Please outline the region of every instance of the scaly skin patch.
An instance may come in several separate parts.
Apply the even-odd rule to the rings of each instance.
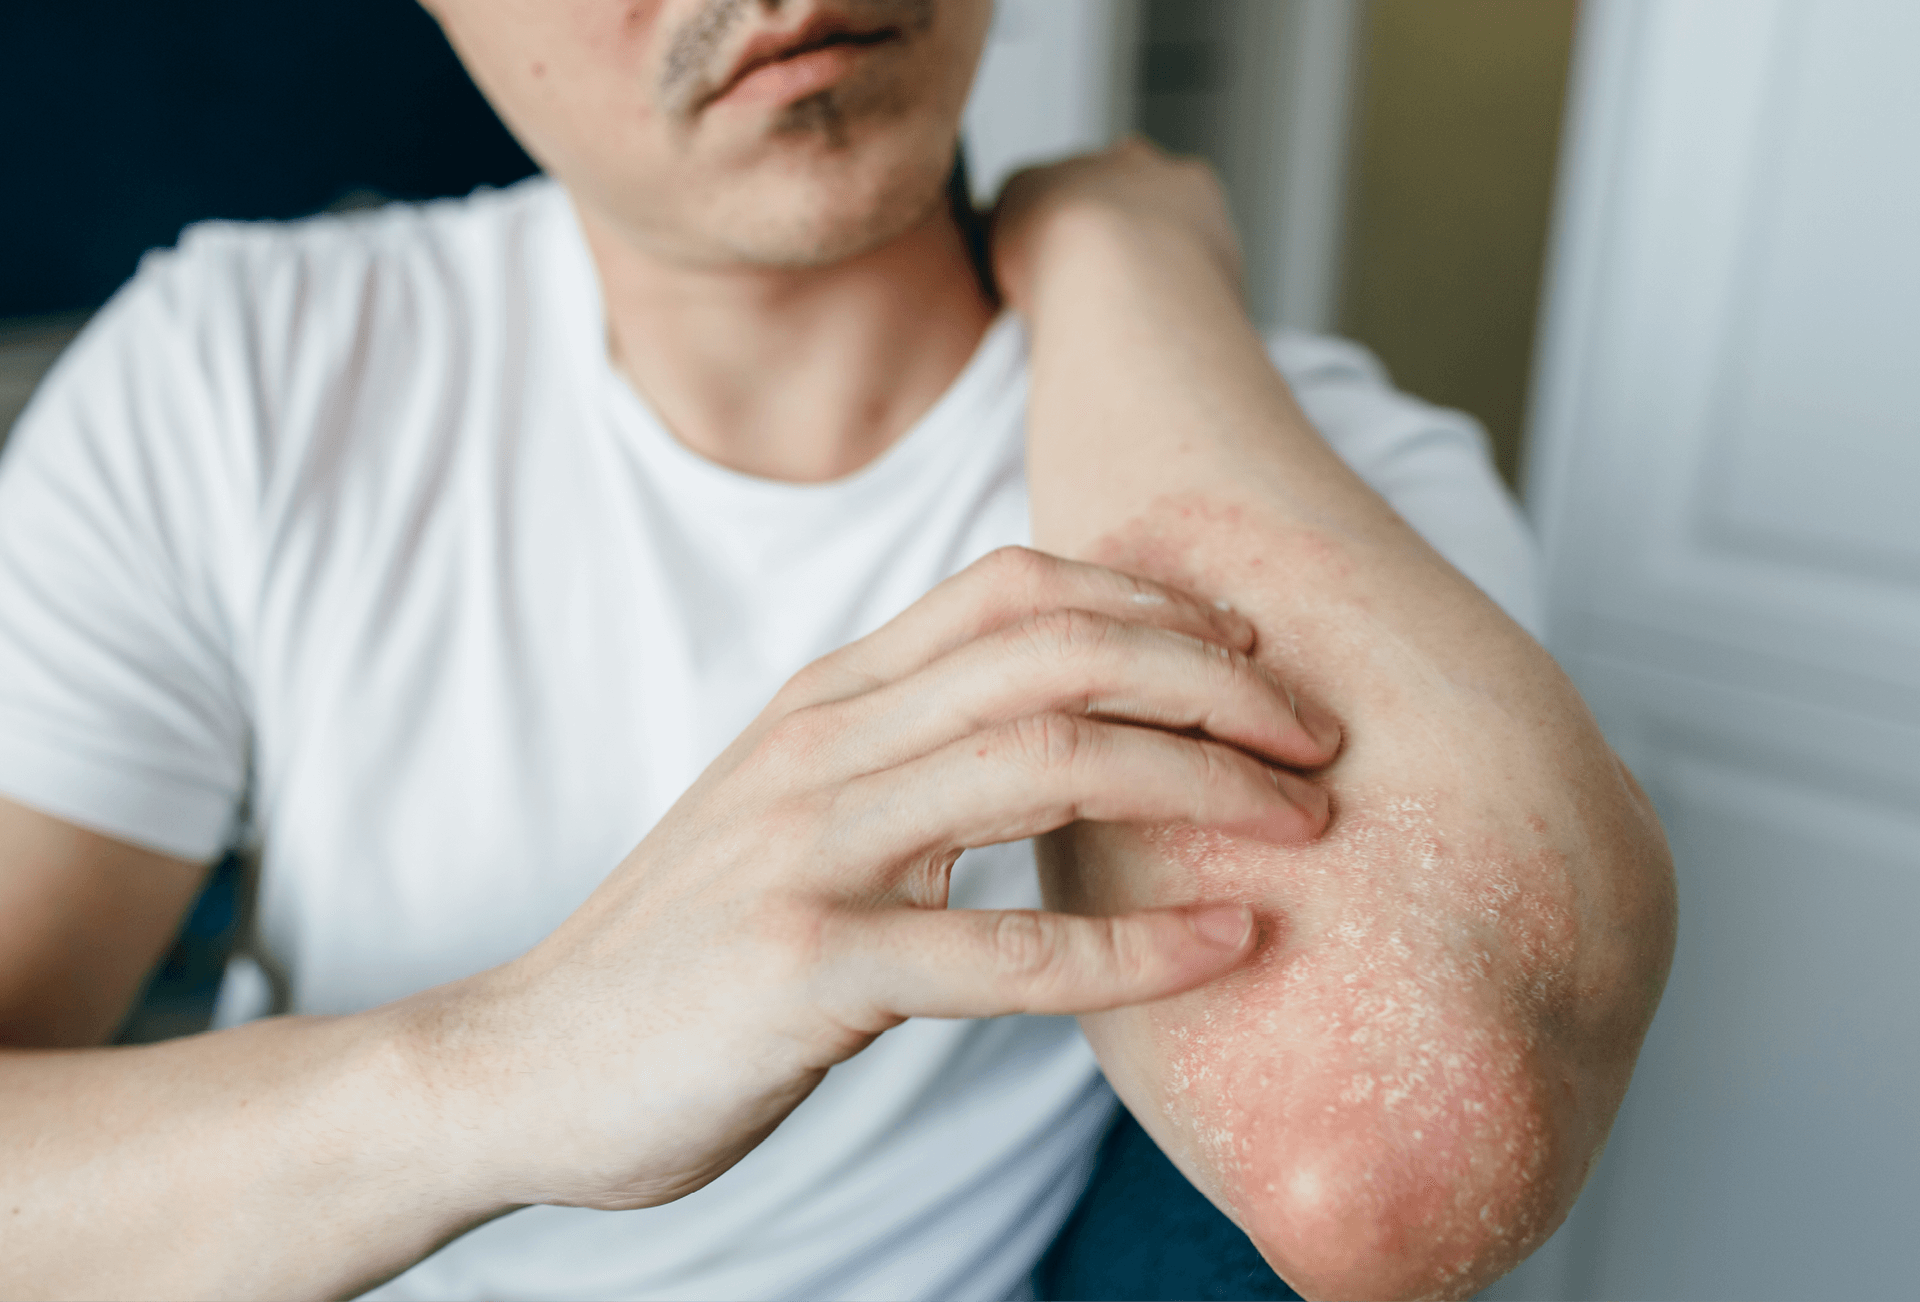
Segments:
[[[1321,840],[1283,849],[1184,825],[1074,833],[1127,887],[1067,883],[1061,893],[1114,908],[1195,900],[1247,902],[1261,930],[1255,956],[1235,974],[1144,1013],[1160,1066],[1142,1078],[1163,1115],[1162,1138],[1298,1289],[1313,1295],[1465,1296],[1510,1268],[1552,1231],[1591,1164],[1618,1093],[1606,1077],[1599,1131],[1590,1126],[1596,1098],[1577,1019],[1594,1003],[1593,968],[1576,968],[1591,911],[1568,865],[1590,834],[1584,815],[1562,797],[1587,770],[1533,770],[1534,756],[1569,753],[1537,740],[1563,728],[1552,691],[1510,692],[1541,673],[1524,654],[1458,655],[1456,577],[1437,569],[1431,611],[1415,621],[1379,619],[1358,551],[1314,530],[1276,526],[1255,511],[1187,496],[1169,499],[1092,551],[1099,562],[1233,602],[1260,630],[1254,657],[1292,690],[1331,711],[1348,730],[1342,756],[1318,777],[1330,792],[1334,817]],[[1646,1022],[1634,1015],[1625,1062]]]
[[[1293,1271],[1341,1293],[1325,1257],[1349,1254],[1356,1273],[1397,1255],[1423,1263],[1422,1275],[1397,1292],[1447,1295],[1515,1262],[1546,1234],[1538,1201],[1522,1196],[1549,1176],[1553,1138],[1538,1094],[1538,1048],[1497,992],[1517,989],[1523,1001],[1550,1000],[1563,978],[1550,965],[1567,919],[1547,916],[1516,874],[1492,861],[1458,864],[1423,801],[1401,799],[1343,812],[1322,842],[1280,850],[1185,826],[1151,829],[1147,844],[1188,872],[1193,898],[1247,900],[1261,913],[1261,946],[1252,962],[1228,978],[1154,1009],[1153,1024],[1171,1073],[1166,1112],[1223,1182],[1219,1194],[1253,1237],[1285,1267],[1291,1244],[1322,1245],[1311,1267]],[[1471,913],[1459,908],[1461,880],[1470,881]],[[1275,907],[1276,898],[1302,901],[1296,910]]]

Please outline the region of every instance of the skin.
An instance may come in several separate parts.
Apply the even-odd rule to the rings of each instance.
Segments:
[[[961,113],[992,11],[986,0],[842,0],[841,4],[575,0],[434,0],[429,4],[479,84],[536,160],[567,184],[602,276],[611,354],[682,442],[723,466],[766,477],[809,483],[839,477],[872,460],[928,408],[965,363],[993,314],[942,198]],[[801,32],[824,17],[897,36],[863,49],[843,77],[800,99],[719,96],[750,31]]]
[[[1201,828],[1079,824],[1046,838],[1042,859],[1050,904],[1091,914],[1223,896],[1248,903],[1260,922],[1253,961],[1227,978],[1175,999],[1081,1019],[1121,1097],[1199,1186],[1244,1226],[1277,1269],[1306,1296],[1467,1296],[1506,1271],[1559,1225],[1599,1152],[1665,980],[1674,937],[1671,861],[1653,810],[1549,655],[1408,529],[1313,433],[1243,317],[1234,243],[1217,186],[1204,169],[1131,146],[1016,181],[1002,201],[995,247],[1010,298],[1033,322],[1030,477],[1037,543],[1229,601],[1257,627],[1256,662],[1344,729],[1338,759],[1316,772],[1334,811],[1324,837],[1279,849]]]
[[[532,1202],[625,1209],[665,1202],[705,1185],[761,1140],[838,1063],[907,1017],[1076,1012],[1160,998],[1217,976],[1246,956],[1252,919],[1242,906],[1148,910],[1120,918],[944,909],[949,871],[964,848],[1034,835],[1080,818],[1197,821],[1272,843],[1313,837],[1328,812],[1316,787],[1270,764],[1312,765],[1331,753],[1245,655],[1254,638],[1245,620],[1183,594],[1104,569],[1007,548],[948,581],[883,629],[801,672],[564,925],[521,960],[360,1015],[274,1019],[135,1050],[34,1051],[28,1030],[0,1058],[7,1291],[24,1296],[335,1296],[359,1292],[479,1222]],[[51,859],[10,858],[9,894],[107,944],[157,935],[73,919],[75,879],[93,871],[93,890],[155,861],[13,806],[0,826],[11,854],[40,842]],[[53,945],[24,932],[15,971],[63,970]],[[68,958],[65,973],[116,1001],[98,969]],[[31,1024],[36,1012],[10,996],[10,1022]],[[39,1039],[79,1038],[77,1022]],[[184,1201],[214,1214],[177,1217]]]
[[[802,671],[565,924],[521,960],[359,1015],[281,1018],[141,1049],[98,1049],[189,903],[203,872],[0,800],[0,1216],[8,1228],[0,1294],[333,1296],[364,1290],[479,1222],[529,1203],[643,1207],[698,1189],[752,1148],[837,1063],[906,1017],[1078,1011],[1117,1086],[1168,1149],[1292,1280],[1314,1294],[1464,1293],[1556,1222],[1604,1132],[1665,968],[1672,903],[1656,826],[1552,664],[1350,478],[1299,418],[1229,290],[1232,242],[1216,192],[1183,164],[1128,151],[1020,181],[995,223],[1000,286],[1034,330],[1031,491],[1045,555],[1012,548],[947,582],[879,633]],[[609,352],[684,443],[724,465],[799,482],[846,474],[886,448],[952,381],[992,314],[940,199],[986,3],[444,0],[434,12],[510,126],[573,195],[606,292]],[[946,875],[962,847],[1046,833],[1048,913],[946,912]],[[733,78],[759,39],[812,31],[824,14],[848,36],[839,50]],[[1341,1096],[1359,1074],[1408,1085],[1405,1104]],[[1425,1022],[1380,1016],[1402,993],[1440,1011]],[[1454,1098],[1488,1103],[1486,1120],[1461,1124]],[[1455,1118],[1450,1127],[1409,1124],[1422,1108]]]

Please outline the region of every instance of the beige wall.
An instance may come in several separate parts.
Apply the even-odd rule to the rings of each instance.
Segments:
[[[1378,352],[1401,387],[1430,400],[1469,411],[1488,426],[1503,473],[1513,482],[1519,462],[1529,364],[1576,6],[1575,0],[1371,0],[1363,33],[1340,329]]]

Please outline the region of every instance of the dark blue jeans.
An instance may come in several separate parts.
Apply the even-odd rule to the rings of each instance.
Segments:
[[[1243,1233],[1186,1180],[1124,1108],[1105,1139],[1090,1183],[1063,1229],[1036,1269],[1033,1286],[1038,1297],[1052,1302],[1201,1300],[1298,1299],[1298,1295],[1268,1266]]]

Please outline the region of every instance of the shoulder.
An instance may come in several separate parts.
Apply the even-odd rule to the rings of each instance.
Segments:
[[[322,364],[341,351],[365,350],[370,332],[413,329],[462,318],[501,281],[527,266],[526,250],[546,244],[572,219],[564,194],[552,181],[538,177],[502,190],[483,190],[461,199],[388,204],[378,208],[282,222],[209,221],[186,227],[174,248],[153,251],[75,343],[76,364],[126,362],[134,355],[161,355],[182,380],[269,383],[301,360]]]
[[[500,332],[528,319],[527,302],[542,279],[532,265],[571,225],[571,210],[557,185],[538,178],[501,191],[285,222],[205,222],[188,228],[174,248],[149,254],[132,279],[75,343],[67,377],[51,376],[47,387],[84,402],[105,389],[130,395],[122,430],[145,441],[191,441],[200,457],[218,455],[232,464],[253,491],[263,491],[282,465],[301,461],[314,440],[366,439],[371,416],[419,409],[422,391],[437,393],[488,367],[488,358],[508,348]]]
[[[303,265],[328,265],[342,262],[399,265],[450,258],[501,247],[532,232],[566,209],[561,187],[542,175],[503,188],[483,187],[464,197],[414,202],[397,202],[286,221],[205,221],[186,227],[175,249],[149,255],[141,274],[154,262],[172,263],[235,276],[260,275]]]
[[[563,191],[542,176],[502,190],[482,190],[463,198],[407,203],[285,222],[204,222],[185,229],[175,249],[152,253],[145,260],[126,292],[153,299],[183,326],[244,327],[261,343],[272,343],[282,332],[297,331],[304,349],[383,324],[382,309],[404,309],[408,314],[455,313],[503,275],[525,264],[525,250],[548,238],[556,224],[570,220]]]
[[[1,478],[16,481],[61,477],[160,510],[168,501],[181,520],[258,507],[281,477],[315,461],[314,449],[367,438],[368,414],[418,409],[405,399],[475,368],[458,362],[484,321],[506,316],[488,301],[504,280],[533,281],[516,249],[545,242],[555,223],[572,221],[559,187],[538,181],[458,199],[277,223],[207,222],[188,228],[174,248],[149,254],[134,275],[81,333],[40,385],[9,440]]]

